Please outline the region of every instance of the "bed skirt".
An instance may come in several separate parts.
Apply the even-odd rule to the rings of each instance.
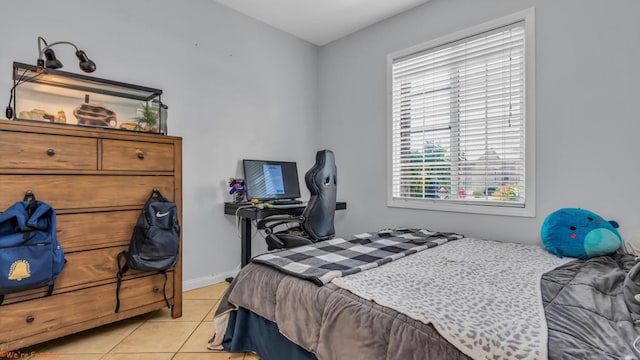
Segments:
[[[285,359],[308,360],[318,360],[314,354],[307,351],[291,341],[281,334],[276,324],[244,308],[240,308],[236,311],[231,313],[223,342],[224,349],[231,352],[253,352],[259,354],[262,360],[280,360]]]

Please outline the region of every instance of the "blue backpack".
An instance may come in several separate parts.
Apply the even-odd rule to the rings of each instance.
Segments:
[[[37,201],[33,192],[27,191],[23,201],[17,202],[0,214],[0,303],[1,305],[5,295],[10,293],[48,286],[48,296],[52,294],[55,279],[62,271],[66,261],[62,250],[56,238],[56,213],[52,207],[41,201]]]

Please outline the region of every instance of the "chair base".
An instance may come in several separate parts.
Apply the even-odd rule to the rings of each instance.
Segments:
[[[304,233],[298,228],[294,228],[289,230],[275,233],[267,235],[265,239],[268,246],[268,250],[271,250],[296,247],[314,243],[308,238],[304,237]]]

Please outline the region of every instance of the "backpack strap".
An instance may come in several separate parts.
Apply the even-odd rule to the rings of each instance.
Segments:
[[[27,190],[24,196],[23,201],[29,201],[29,203],[26,208],[27,213],[30,218],[38,207],[35,195],[32,190]]]
[[[126,255],[126,251],[123,251],[118,254],[117,259],[118,271],[117,275],[116,298],[116,302],[115,313],[119,313],[120,301],[119,294],[121,286],[123,274],[127,272],[129,268],[126,262]],[[122,265],[122,259],[125,259],[124,265]]]
[[[164,299],[168,309],[170,309],[170,304],[166,295],[167,274],[166,271],[166,270],[163,270],[161,271],[164,276],[163,293]]]
[[[27,201],[29,200],[34,201],[36,200],[35,195],[32,190],[27,190],[25,193],[24,198],[23,196],[23,201]]]
[[[48,285],[47,294],[46,296],[51,296],[53,292],[54,287],[54,283]],[[0,294],[0,306],[2,305],[5,299],[5,294]]]

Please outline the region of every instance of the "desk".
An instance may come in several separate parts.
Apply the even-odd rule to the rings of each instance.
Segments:
[[[244,267],[249,261],[251,257],[251,231],[252,227],[251,222],[253,220],[259,220],[271,215],[291,215],[296,216],[302,214],[304,206],[293,208],[268,208],[260,209],[252,206],[242,205],[231,202],[225,202],[224,207],[224,213],[227,215],[231,215],[238,216],[241,223],[240,227],[241,245],[241,267]],[[346,202],[336,202],[336,210],[345,210],[347,206]]]

